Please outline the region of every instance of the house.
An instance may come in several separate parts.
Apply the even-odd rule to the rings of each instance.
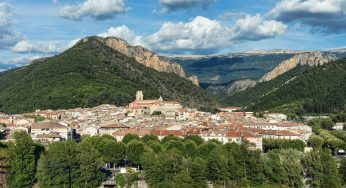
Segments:
[[[207,131],[202,131],[199,135],[202,139],[206,141],[211,140],[217,140],[224,144],[228,142],[228,138],[226,136],[226,130],[205,130]]]
[[[33,138],[33,139],[42,143],[46,143],[55,142],[63,140],[61,136],[60,137],[59,133],[55,132],[51,132],[48,134],[37,134],[35,138]]]
[[[268,113],[263,115],[268,119],[270,119],[280,121],[287,120],[287,115],[280,113]]]
[[[169,135],[173,135],[178,137],[183,138],[185,134],[185,131],[183,130],[166,130],[156,129],[151,131],[151,134],[158,136],[159,139],[161,140],[165,137]]]
[[[240,144],[244,141],[244,139],[248,140],[250,143],[254,144],[254,147],[250,147],[253,149],[257,149],[262,150],[263,144],[263,140],[261,135],[254,133],[252,133],[245,131],[231,130],[233,131],[229,131],[226,133],[226,137],[227,137],[229,142],[234,142]]]
[[[130,127],[123,125],[113,124],[109,124],[107,125],[103,125],[99,127],[98,133],[101,135],[112,135],[113,132],[129,129]]]
[[[332,128],[335,130],[344,130],[345,123],[335,123],[335,124]]]
[[[73,132],[71,128],[67,126],[61,124],[57,122],[51,121],[53,122],[44,122],[36,123],[32,124],[31,129],[31,134],[32,138],[42,137],[42,135],[48,135],[52,133],[53,132],[57,133],[61,138],[61,140],[68,140],[72,139],[72,136]]]

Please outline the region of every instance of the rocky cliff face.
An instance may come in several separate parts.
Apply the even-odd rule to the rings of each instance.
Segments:
[[[186,78],[196,85],[199,86],[199,81],[197,76],[196,75],[193,75],[189,76]]]
[[[298,54],[289,59],[284,61],[278,65],[272,70],[263,76],[259,81],[260,82],[268,81],[273,79],[282,74],[294,68],[299,65],[306,65],[313,66],[322,65],[329,62],[336,59],[334,58],[336,57],[329,55],[325,55],[323,54],[319,51],[316,51],[312,52],[306,52]]]
[[[131,46],[124,40],[119,38],[113,37],[109,37],[104,39],[105,44],[111,48],[116,50],[127,56],[134,58],[140,63],[146,66],[154,69],[161,72],[165,72],[174,73],[182,77],[185,77],[185,73],[182,67],[178,64],[167,59],[152,52],[147,49],[140,46]]]
[[[235,92],[241,91],[247,89],[247,88],[255,86],[257,82],[256,80],[246,79],[242,80],[235,81],[227,90],[228,95],[229,94]]]

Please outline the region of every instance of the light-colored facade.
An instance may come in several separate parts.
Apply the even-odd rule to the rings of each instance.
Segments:
[[[129,104],[128,113],[129,116],[150,115],[157,111],[158,112],[160,112],[166,116],[174,117],[176,113],[180,111],[182,109],[182,105],[179,102],[175,101],[164,101],[161,96],[159,99],[153,100],[144,100],[143,92],[141,91],[137,91],[136,96],[136,100],[133,102]]]

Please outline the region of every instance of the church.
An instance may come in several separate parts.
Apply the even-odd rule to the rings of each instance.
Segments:
[[[128,111],[128,115],[131,116],[147,115],[151,115],[155,112],[160,112],[166,116],[170,116],[171,117],[175,116],[175,113],[182,109],[182,105],[179,102],[175,101],[164,101],[162,97],[160,95],[159,99],[149,100],[144,100],[144,96],[142,91],[137,91],[136,96],[136,100],[133,102],[129,104]]]

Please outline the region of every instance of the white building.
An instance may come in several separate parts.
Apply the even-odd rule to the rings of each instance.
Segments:
[[[57,122],[39,122],[41,123],[36,123],[32,124],[31,129],[31,135],[33,139],[47,136],[48,135],[53,135],[55,138],[56,134],[60,136],[62,140],[67,140],[72,139],[72,130],[70,127],[63,125],[62,125]]]

